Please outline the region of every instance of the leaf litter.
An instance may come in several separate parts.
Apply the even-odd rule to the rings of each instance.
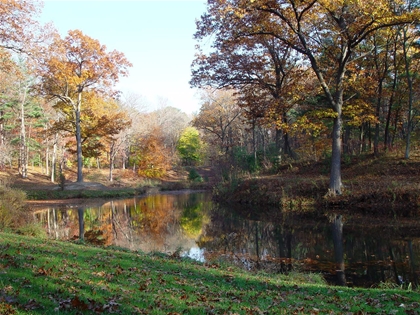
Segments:
[[[187,259],[159,254],[148,254],[96,247],[76,243],[37,239],[12,234],[0,233],[0,314],[194,314],[345,314],[407,314],[420,315],[420,293],[415,291],[344,288],[333,287],[323,284],[296,283],[292,277],[288,278],[274,274],[248,272],[229,266],[221,266],[217,262],[201,263]]]

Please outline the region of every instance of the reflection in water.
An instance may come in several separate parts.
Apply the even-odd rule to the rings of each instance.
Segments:
[[[62,207],[36,211],[36,216],[45,226],[49,235],[58,239],[64,239],[85,238],[89,241],[106,245],[113,245],[128,248],[133,250],[171,252],[196,247],[195,241],[199,236],[206,222],[206,215],[211,204],[209,194],[183,194],[151,195],[144,197],[110,201],[104,204],[92,207],[80,208]]]
[[[332,214],[332,235],[334,247],[334,252],[336,265],[337,283],[339,285],[344,286],[346,285],[345,270],[344,252],[343,245],[343,226],[342,215],[338,214]]]
[[[84,240],[84,232],[85,234],[84,225],[84,209],[81,207],[80,206],[77,210],[78,215],[79,233],[79,238],[80,240]]]
[[[365,225],[360,219],[333,215],[323,220],[308,219],[294,215],[287,215],[278,210],[274,210],[275,215],[267,218],[262,217],[249,217],[249,213],[260,213],[256,208],[246,210],[242,205],[240,210],[222,207],[211,202],[211,195],[204,193],[150,195],[140,198],[110,201],[102,205],[81,209],[68,207],[38,210],[36,216],[44,225],[50,236],[61,239],[84,237],[87,241],[105,245],[113,245],[146,252],[155,251],[170,253],[181,253],[199,261],[227,260],[249,270],[262,269],[274,272],[288,272],[292,270],[315,272],[321,272],[329,282],[341,285],[368,286],[376,285],[381,282],[389,282],[405,286],[418,284],[420,259],[420,227],[414,220],[403,223],[390,220],[380,225]]]

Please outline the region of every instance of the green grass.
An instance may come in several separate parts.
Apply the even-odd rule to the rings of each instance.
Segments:
[[[5,233],[0,233],[0,314],[93,314],[97,313],[130,314],[418,314],[420,297],[418,292],[401,290],[355,289],[328,286],[321,282],[319,276],[276,275],[250,273],[228,266],[215,263],[200,263],[186,259],[157,254],[145,254],[117,248],[103,248],[87,246],[83,244],[40,239]]]
[[[30,200],[42,200],[61,199],[84,198],[120,198],[131,197],[140,194],[144,193],[144,189],[123,188],[125,189],[101,190],[63,190],[65,191],[57,190],[30,190],[26,191],[27,199]]]

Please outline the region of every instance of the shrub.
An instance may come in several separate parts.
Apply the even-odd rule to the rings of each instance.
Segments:
[[[29,212],[26,203],[26,194],[22,191],[17,189],[13,189],[9,187],[0,186],[0,231],[7,230],[15,230],[28,224],[33,222],[33,218],[29,214]]]
[[[196,182],[203,182],[203,178],[201,176],[197,171],[196,169],[192,168],[189,170],[188,179],[189,181]]]
[[[29,222],[22,226],[18,228],[17,228],[16,232],[19,234],[27,236],[31,236],[39,238],[47,238],[47,233],[40,223],[34,222]]]

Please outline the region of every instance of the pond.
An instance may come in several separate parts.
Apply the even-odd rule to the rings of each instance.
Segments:
[[[250,217],[249,213],[258,213],[260,209],[246,209],[245,205],[238,208],[224,207],[212,202],[210,193],[186,193],[157,194],[121,200],[114,200],[86,207],[74,207],[70,204],[58,207],[38,208],[34,214],[38,221],[42,223],[50,236],[57,239],[76,239],[81,235],[89,242],[104,245],[111,245],[146,252],[159,252],[190,257],[203,262],[214,263],[228,261],[248,270],[262,269],[271,272],[284,272],[297,271],[322,273],[329,283],[368,287],[381,285],[394,286],[418,286],[420,271],[420,222],[415,218],[400,220],[389,218],[382,221],[368,220],[359,216],[328,215],[317,219],[283,213],[279,210],[271,211],[277,214],[271,217],[254,215]],[[265,214],[268,209],[261,209]]]

